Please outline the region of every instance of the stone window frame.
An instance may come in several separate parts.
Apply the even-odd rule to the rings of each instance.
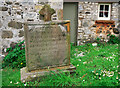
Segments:
[[[99,3],[98,8],[98,20],[110,20],[111,12],[111,3]],[[109,12],[108,10],[109,14],[108,12],[108,17],[99,17],[100,7],[100,5],[109,5]]]

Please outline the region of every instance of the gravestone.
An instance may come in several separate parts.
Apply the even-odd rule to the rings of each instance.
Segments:
[[[49,22],[40,23],[38,22],[30,22],[24,23],[25,40],[26,48],[26,67],[21,69],[21,80],[22,82],[29,81],[36,77],[44,76],[45,71],[46,72],[53,71],[57,72],[57,69],[60,69],[64,71],[71,71],[76,68],[72,65],[70,65],[70,22],[68,21],[54,21],[56,22],[51,21]]]
[[[51,71],[53,71],[57,73],[59,72],[58,69],[60,69],[66,72],[67,71],[68,71],[72,72],[75,68],[74,66],[70,64],[70,21],[50,21],[51,19],[52,14],[55,13],[53,9],[48,5],[46,5],[40,10],[40,14],[43,15],[44,15],[44,21],[46,22],[25,22],[24,25],[25,42],[26,58],[26,67],[22,68],[21,71],[21,81],[24,82],[32,80],[38,77],[44,76],[46,72],[48,73]]]
[[[42,15],[44,17],[44,21],[50,21],[51,20],[51,16],[55,13],[55,10],[50,7],[50,5],[46,5],[48,4],[44,5],[44,7],[39,11],[40,15]]]
[[[32,23],[34,22],[26,24],[25,25],[25,32],[26,48],[26,52],[27,66],[29,71],[39,69],[47,68],[48,66],[51,67],[66,65],[69,65],[70,63],[69,59],[70,57],[69,52],[70,46],[68,37],[69,35],[69,33],[66,28],[58,23],[51,24],[51,23],[46,24]]]

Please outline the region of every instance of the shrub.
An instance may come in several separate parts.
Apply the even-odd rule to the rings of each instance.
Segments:
[[[95,41],[96,42],[98,47],[103,46],[105,46],[105,42],[101,40],[102,39],[97,37]]]
[[[8,53],[3,60],[2,67],[3,68],[7,66],[9,66],[13,68],[21,68],[25,66],[26,66],[25,53],[25,48],[24,41],[21,42],[16,44],[15,47],[13,47],[7,48],[7,51]]]
[[[117,37],[114,35],[107,35],[110,36],[108,43],[111,44],[118,44],[119,42],[119,37]]]

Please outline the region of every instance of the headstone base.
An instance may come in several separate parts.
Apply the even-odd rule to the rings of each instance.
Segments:
[[[59,73],[60,71],[58,69],[62,70],[62,72],[67,72],[74,73],[76,68],[75,66],[71,65],[70,66],[66,66],[51,68],[45,69],[37,70],[29,72],[27,69],[27,67],[25,67],[20,70],[21,74],[21,82],[23,82],[23,83],[35,80],[37,78],[43,77],[47,75],[44,73],[49,73],[50,71],[54,71],[55,73]]]

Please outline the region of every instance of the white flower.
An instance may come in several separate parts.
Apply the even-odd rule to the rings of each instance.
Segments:
[[[118,64],[117,69],[119,66]]]
[[[76,56],[76,53],[73,55]]]
[[[84,52],[81,53],[76,56],[79,57],[83,57],[84,55],[83,56]]]
[[[83,82],[85,81],[84,79]]]
[[[115,78],[118,79],[118,76]]]
[[[79,64],[76,65],[79,66]]]
[[[102,75],[105,76],[105,74]]]
[[[114,75],[109,75],[111,77]]]
[[[7,49],[5,47],[4,51],[5,53]]]
[[[112,58],[114,57],[110,57],[108,58]]]
[[[117,73],[117,70],[116,71]]]
[[[117,56],[115,55],[113,54],[113,56]]]
[[[115,68],[115,66],[112,67]]]
[[[22,81],[25,82],[25,80]]]
[[[109,59],[107,58],[106,58],[107,60]]]
[[[88,62],[83,62],[83,64],[86,64]]]
[[[9,82],[12,83],[12,81]]]
[[[81,61],[81,59],[78,59],[78,61]]]
[[[27,84],[24,84],[25,87]]]
[[[101,79],[101,77],[98,78]]]
[[[98,73],[95,74],[98,75]]]
[[[92,43],[92,46],[97,46],[97,43]]]
[[[33,77],[36,77],[36,75],[33,75]]]

